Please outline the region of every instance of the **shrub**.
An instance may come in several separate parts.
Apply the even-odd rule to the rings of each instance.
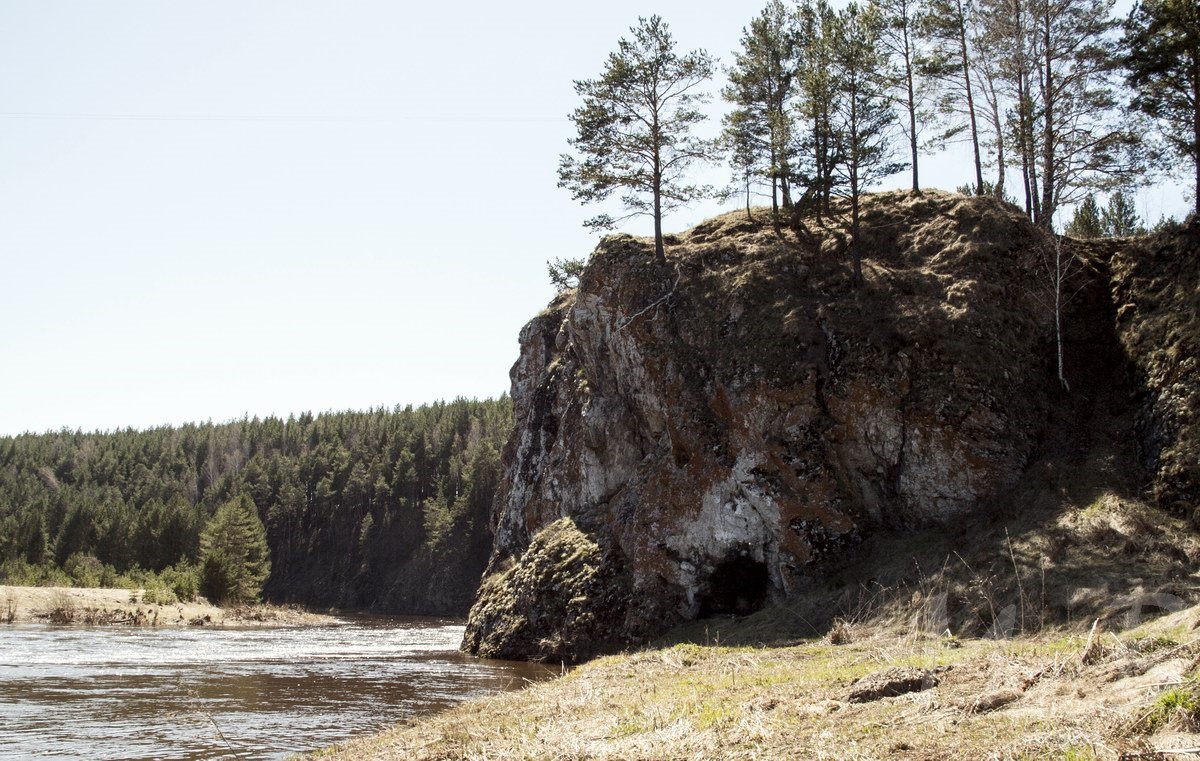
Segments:
[[[94,556],[81,553],[74,553],[68,557],[63,566],[63,570],[69,577],[73,586],[94,588],[101,586],[102,575],[104,571],[104,565]]]
[[[169,605],[177,603],[178,599],[174,591],[164,586],[151,586],[146,589],[142,597],[142,602],[146,604]]]
[[[197,597],[200,587],[200,574],[199,567],[180,562],[177,566],[169,566],[161,571],[159,575],[162,583],[174,593],[178,600],[191,602]]]

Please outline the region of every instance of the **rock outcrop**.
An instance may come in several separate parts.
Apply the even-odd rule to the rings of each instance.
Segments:
[[[1015,209],[992,201],[931,191],[916,197],[896,192],[867,198],[864,215],[865,286],[851,288],[847,234],[836,224],[777,234],[765,218],[732,212],[668,240],[667,264],[654,265],[651,242],[621,235],[605,238],[591,256],[577,289],[565,292],[523,329],[511,386],[516,426],[504,456],[505,475],[494,505],[496,532],[493,556],[468,622],[464,648],[486,656],[575,661],[644,641],[678,622],[710,614],[742,614],[801,593],[870,532],[932,525],[969,514],[1018,479],[1038,447],[1055,387],[1051,319],[1037,296],[1047,288],[1037,258],[1055,244]]]
[[[1189,516],[1200,527],[1200,483],[1200,227],[1195,220],[1190,225],[1146,238],[1129,241],[1119,248],[1112,260],[1113,290],[1117,327],[1122,344],[1137,370],[1139,384],[1146,395],[1138,430],[1143,464],[1150,477],[1150,490],[1160,505]]]

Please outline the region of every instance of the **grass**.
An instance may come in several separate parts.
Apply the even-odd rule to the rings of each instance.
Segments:
[[[1181,639],[1168,634],[1182,629],[1189,633],[1200,618],[1198,607],[1143,624],[1128,633],[1102,631],[1109,648],[1094,663],[1083,663],[1086,632],[1059,630],[1002,640],[962,637],[954,648],[935,635],[915,635],[902,625],[847,623],[851,640],[836,646],[823,636],[775,647],[684,642],[597,659],[549,682],[462,705],[375,736],[317,753],[319,759],[372,759],[764,759],[787,758],[872,759],[1116,759],[1122,754],[1200,743],[1200,686],[1189,676],[1200,642],[1194,634]],[[940,683],[930,690],[858,704],[846,701],[852,685],[863,677],[898,666],[914,666],[935,672]],[[1008,696],[976,711],[989,695]]]
[[[1196,730],[1200,716],[1200,697],[1196,693],[1194,685],[1169,688],[1155,699],[1144,721],[1144,726],[1147,731],[1153,733],[1169,726],[1190,731]]]
[[[75,602],[68,592],[59,591],[52,596],[49,608],[47,612],[47,618],[51,623],[60,624],[70,624],[74,622],[76,617],[76,607]]]

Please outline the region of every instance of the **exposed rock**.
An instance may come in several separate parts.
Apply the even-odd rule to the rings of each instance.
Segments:
[[[1016,209],[990,200],[929,191],[918,197],[898,192],[869,197],[864,208],[865,286],[852,289],[845,232],[810,224],[811,233],[777,235],[766,220],[731,212],[679,236],[662,267],[653,263],[652,242],[620,234],[601,241],[574,290],[565,292],[520,332],[521,353],[511,373],[515,428],[504,455],[505,473],[495,503],[495,549],[467,626],[466,649],[488,655],[576,660],[642,642],[679,622],[705,615],[740,614],[801,594],[872,532],[933,525],[972,514],[1019,480],[1042,440],[1049,407],[1060,393],[1054,378],[1051,320],[1034,295],[1044,286],[1035,254],[1052,243]],[[1087,270],[1092,313],[1110,316],[1107,261]],[[1180,355],[1173,367],[1192,367],[1195,355]]]
[[[1194,221],[1188,226],[1122,245],[1113,259],[1113,301],[1117,306],[1117,326],[1122,343],[1137,368],[1140,383],[1147,397],[1139,427],[1143,463],[1150,475],[1152,492],[1161,505],[1189,515],[1200,505],[1200,223]],[[1200,524],[1200,514],[1192,518]]]
[[[881,699],[930,689],[937,686],[939,680],[933,673],[927,670],[914,667],[895,667],[863,677],[852,686],[847,697],[847,702],[858,703],[869,702]]]

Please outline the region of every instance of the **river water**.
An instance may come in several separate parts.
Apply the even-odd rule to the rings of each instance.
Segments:
[[[0,625],[0,758],[173,759],[237,758],[276,759],[382,729],[402,719],[434,711],[463,700],[521,686],[551,674],[546,668],[531,664],[477,660],[457,652],[464,628],[451,622],[405,619],[361,618],[329,626],[263,629],[69,627],[38,625]]]

